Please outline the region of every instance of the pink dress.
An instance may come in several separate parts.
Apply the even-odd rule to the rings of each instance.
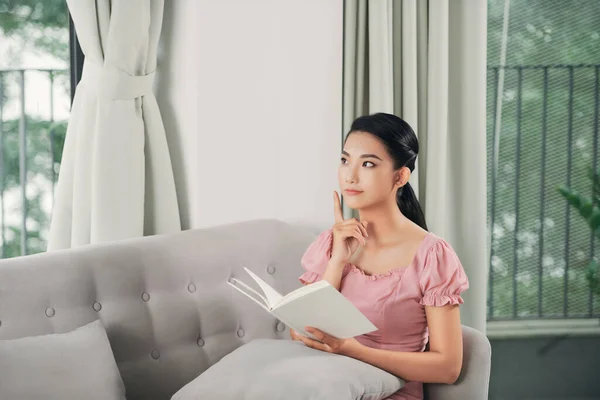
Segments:
[[[463,300],[460,294],[469,287],[468,279],[457,255],[448,243],[429,231],[420,245],[410,265],[396,268],[382,274],[367,275],[353,264],[346,264],[342,277],[340,292],[354,304],[379,330],[355,338],[368,347],[406,352],[417,352],[424,351],[428,340],[428,330],[424,306],[443,306],[449,304],[462,304]],[[310,283],[320,280],[331,254],[332,238],[332,229],[321,233],[308,248],[302,258],[301,263],[305,271],[299,278],[302,283]],[[419,382],[409,381],[403,388],[387,399],[394,400],[423,400],[423,384]]]

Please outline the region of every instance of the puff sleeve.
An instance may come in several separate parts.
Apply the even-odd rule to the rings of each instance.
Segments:
[[[426,306],[442,306],[450,304],[455,305],[464,303],[461,293],[469,288],[469,281],[462,265],[457,255],[450,245],[444,239],[439,239],[428,252],[426,256],[423,269],[420,280],[420,285],[423,296],[419,304]]]
[[[327,230],[322,232],[308,247],[301,259],[301,265],[305,271],[298,279],[304,284],[312,283],[321,279],[328,262],[331,256],[332,242],[333,238],[332,229]]]

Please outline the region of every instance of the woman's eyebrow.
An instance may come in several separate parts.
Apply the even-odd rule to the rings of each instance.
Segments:
[[[383,161],[381,158],[374,154],[363,154],[359,157],[362,158],[375,158],[381,161]],[[342,155],[343,154],[347,156],[350,157],[350,154],[345,151],[342,151]]]

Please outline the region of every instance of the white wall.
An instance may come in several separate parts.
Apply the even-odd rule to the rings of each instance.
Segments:
[[[171,147],[185,228],[203,227],[258,218],[275,218],[321,230],[332,223],[332,192],[337,186],[336,176],[341,140],[342,50],[342,0],[173,0],[166,3],[159,82],[157,92]]]

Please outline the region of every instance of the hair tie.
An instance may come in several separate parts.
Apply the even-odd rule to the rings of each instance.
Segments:
[[[416,153],[408,159],[403,166],[407,166],[413,159],[416,159],[417,155]],[[408,167],[411,172],[414,170],[414,166],[413,168]]]

